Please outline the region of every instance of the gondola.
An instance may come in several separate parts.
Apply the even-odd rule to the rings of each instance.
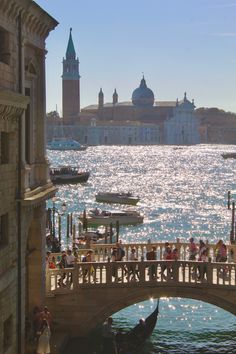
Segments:
[[[125,333],[119,333],[117,336],[117,345],[119,349],[118,353],[126,354],[130,353],[135,354],[136,352],[145,342],[151,335],[154,329],[156,324],[159,311],[159,300],[158,298],[156,308],[145,320],[145,321],[140,320],[140,322],[132,329],[129,332]]]

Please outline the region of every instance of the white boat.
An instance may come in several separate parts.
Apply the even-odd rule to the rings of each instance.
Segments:
[[[80,183],[86,183],[90,175],[90,172],[86,171],[79,171],[78,168],[69,166],[62,166],[60,167],[54,167],[50,168],[50,177],[52,182],[56,184],[63,184]]]
[[[100,226],[97,230],[89,229],[86,231],[82,232],[80,236],[75,240],[74,244],[80,248],[90,248],[91,244],[96,244],[115,243],[117,240],[117,234],[113,231],[111,237],[109,228],[102,226]]]
[[[86,213],[85,210],[81,215],[80,213],[79,218],[83,223],[87,223],[87,225],[109,225],[112,223],[114,226],[118,221],[120,225],[133,225],[137,224],[142,223],[144,218],[140,213],[134,210],[124,210],[118,211],[120,210],[111,211],[101,210],[97,208],[90,210]]]
[[[133,196],[130,192],[126,193],[107,192],[99,192],[95,197],[97,202],[115,203],[124,204],[135,205],[139,202],[140,198],[138,197]]]
[[[66,138],[62,137],[63,138],[55,138],[50,142],[48,142],[47,147],[47,149],[52,150],[63,150],[61,151],[68,150],[77,150],[75,151],[82,150],[86,150],[88,146],[82,145],[77,141],[70,138]]]

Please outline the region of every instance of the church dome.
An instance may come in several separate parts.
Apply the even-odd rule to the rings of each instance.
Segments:
[[[145,107],[149,106],[153,106],[154,102],[154,95],[152,90],[147,87],[145,79],[143,77],[138,88],[133,91],[132,97],[132,101],[133,105],[138,106],[145,106]]]

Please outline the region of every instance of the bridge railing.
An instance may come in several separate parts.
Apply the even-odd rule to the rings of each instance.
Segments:
[[[146,259],[146,253],[154,247],[156,248],[156,258],[162,261],[165,248],[165,244],[162,242],[157,243],[136,243],[122,244],[125,254],[124,260],[127,261],[131,253],[131,249],[135,248],[137,260]],[[91,248],[94,252],[94,259],[99,262],[104,262],[111,258],[112,250],[115,244],[91,244]],[[169,242],[171,249],[178,249],[179,260],[189,260],[189,243],[173,242]],[[227,257],[229,262],[236,262],[236,245],[227,245]],[[211,260],[215,262],[216,254],[216,245],[212,244],[207,244],[208,250],[208,254]],[[78,262],[82,261],[83,256],[85,256],[88,250],[84,249],[77,249],[77,258]],[[61,254],[53,254],[58,261],[61,255]]]
[[[166,286],[170,285],[181,286],[186,286],[193,285],[197,287],[204,284],[208,287],[225,287],[230,288],[236,286],[236,263],[223,263],[201,262],[180,260],[176,261],[164,261],[160,260],[154,261],[143,261],[101,262],[81,262],[76,264],[74,268],[56,269],[48,269],[46,276],[46,285],[47,295],[52,295],[58,293],[69,293],[77,290],[81,287],[87,287],[91,288],[102,287],[138,287],[158,285]]]
[[[165,249],[165,243],[160,242],[158,243],[136,243],[122,244],[122,248],[125,250],[125,255],[124,259],[128,260],[131,253],[131,249],[136,249],[136,255],[139,260],[146,259],[146,253],[154,247],[156,248],[156,258],[162,260]],[[107,257],[111,257],[112,249],[115,245],[107,244],[92,244],[91,247],[94,251],[98,261],[106,261]],[[171,249],[178,249],[179,259],[184,260],[188,260],[189,256],[189,243],[173,242],[169,242]],[[227,256],[230,261],[236,261],[236,245],[226,245],[227,249]],[[212,261],[214,261],[216,256],[216,245],[212,244],[207,244],[208,250],[208,254]],[[86,252],[85,250],[81,250],[80,253]]]

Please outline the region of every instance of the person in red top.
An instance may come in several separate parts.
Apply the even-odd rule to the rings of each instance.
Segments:
[[[189,242],[189,249],[188,247],[189,255],[189,260],[194,260],[194,261],[196,260],[196,256],[198,251],[198,249],[194,241],[194,239],[192,236],[189,240],[190,244]]]
[[[172,253],[171,246],[170,248],[169,242],[165,242],[165,246],[163,254],[163,260],[172,260]],[[170,272],[170,266],[168,266],[165,264],[163,264],[161,268],[160,274],[165,276],[164,272],[167,268],[167,276]]]
[[[216,245],[216,262],[226,262],[227,260],[227,248],[225,244],[224,244],[222,240],[219,240]]]

